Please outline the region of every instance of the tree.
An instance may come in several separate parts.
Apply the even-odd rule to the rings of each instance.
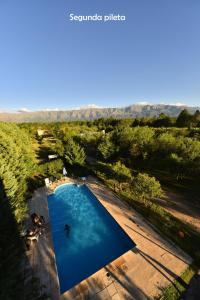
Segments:
[[[155,127],[171,127],[172,125],[172,119],[168,116],[162,113],[161,113],[158,118],[155,119],[152,124]]]
[[[54,149],[53,149],[59,156],[63,157],[64,155],[65,149],[62,141],[60,140],[56,140],[56,143],[54,145]]]
[[[151,147],[152,142],[154,141],[153,136],[154,138],[154,131],[153,129],[146,126],[144,127],[137,127],[133,128],[131,139],[130,153],[132,157],[142,156],[143,159],[145,159]]]
[[[124,164],[119,161],[115,163],[116,164],[111,165],[111,167],[114,172],[114,176],[121,182],[129,180],[133,177],[132,176],[130,169],[125,166]]]
[[[197,109],[193,116],[193,122],[196,127],[200,122],[200,111],[198,110]]]
[[[57,160],[53,160],[44,164],[40,166],[40,171],[47,176],[54,176],[56,177],[60,175],[62,171],[64,164],[63,166],[63,161],[60,159],[55,159]]]
[[[84,149],[77,143],[72,139],[69,139],[66,146],[65,151],[65,158],[67,163],[71,165],[83,165],[85,161],[86,155]]]
[[[179,150],[177,150],[184,159],[185,161],[190,163],[200,158],[200,141],[191,138],[185,137],[179,137],[176,139],[177,149]]]
[[[170,133],[164,132],[166,133],[162,133],[158,136],[156,146],[155,144],[155,148],[157,148],[157,152],[161,154],[161,155],[165,154],[167,155],[172,152],[175,152],[177,148],[177,146],[176,142],[177,142],[175,137]]]
[[[103,138],[99,145],[98,146],[98,150],[100,154],[104,159],[104,160],[108,160],[114,153],[115,151],[115,147],[111,139],[111,138],[110,134],[106,134]]]
[[[35,169],[34,160],[34,156],[33,151],[31,145],[31,141],[24,130],[19,128],[16,124],[0,123],[0,162],[1,160],[0,169],[0,179],[4,188],[6,196],[7,197],[13,213],[18,223],[20,223],[24,219],[27,206],[25,199],[25,195],[27,190],[27,179],[31,176]]]
[[[190,127],[192,121],[192,117],[190,113],[185,109],[183,110],[182,110],[177,118],[176,123],[177,127]]]
[[[133,184],[133,193],[136,198],[137,199],[144,202],[145,206],[147,206],[149,202],[158,197],[161,197],[163,194],[159,181],[156,180],[155,177],[151,177],[147,174],[143,173],[139,173],[135,178]]]

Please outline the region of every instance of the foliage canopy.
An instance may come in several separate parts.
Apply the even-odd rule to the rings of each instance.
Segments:
[[[65,150],[65,158],[67,163],[71,165],[83,165],[85,161],[86,155],[84,149],[77,143],[72,139],[69,139],[67,142]]]

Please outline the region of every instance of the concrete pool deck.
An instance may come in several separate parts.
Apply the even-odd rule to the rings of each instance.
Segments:
[[[152,299],[156,296],[186,269],[191,262],[191,258],[176,246],[164,239],[145,221],[143,217],[125,204],[110,190],[95,178],[89,177],[85,183],[114,218],[132,239],[137,244],[137,248],[127,252],[120,257],[63,294],[59,296],[59,286],[57,274],[51,233],[49,221],[47,201],[47,194],[57,186],[63,183],[77,182],[74,180],[67,178],[52,184],[48,191],[46,188],[41,188],[36,191],[29,203],[30,213],[36,212],[44,216],[47,222],[47,228],[44,234],[40,237],[39,241],[32,246],[29,255],[30,264],[35,271],[35,275],[39,278],[40,282],[45,292],[52,300],[107,299],[119,300],[128,299]]]

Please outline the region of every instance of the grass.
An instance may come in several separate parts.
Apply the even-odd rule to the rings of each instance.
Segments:
[[[166,190],[177,192],[182,194],[187,193],[194,195],[199,195],[200,191],[199,181],[200,179],[197,175],[195,178],[191,176],[184,176],[181,181],[177,180],[177,176],[171,172],[169,172],[157,169],[154,169],[149,172],[151,176],[155,176]]]
[[[167,288],[163,290],[163,292],[161,296],[155,297],[155,300],[176,300],[180,298],[180,294],[181,295],[185,292],[186,288],[181,285],[178,280],[175,280],[174,283]],[[190,281],[195,274],[196,270],[195,266],[191,265],[186,269],[180,277],[186,284],[189,284]]]

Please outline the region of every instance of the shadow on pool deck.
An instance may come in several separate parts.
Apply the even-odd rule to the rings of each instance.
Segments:
[[[151,239],[144,235],[138,231],[130,227],[129,225],[125,224],[125,226],[126,226],[130,229],[136,233],[140,235],[144,238],[146,239],[160,248],[164,250],[173,256],[185,263],[187,263],[187,261],[182,258],[179,256],[178,256],[172,252],[162,246]]]
[[[172,284],[174,285],[174,286],[177,290],[180,294],[180,292],[177,287],[177,286],[173,283],[175,279],[176,280],[185,288],[187,288],[188,285],[185,283],[183,279],[169,269],[158,261],[151,256],[144,252],[140,250],[139,249],[139,254],[151,265],[163,276]],[[166,274],[166,273],[169,275],[168,277]],[[172,278],[174,279],[171,279]]]
[[[137,286],[134,283],[127,275],[123,269],[118,269],[119,276],[117,276],[116,271],[115,273],[108,267],[110,266],[106,266],[105,268],[108,272],[114,279],[126,292],[126,294],[127,294],[125,299],[130,299],[143,300],[148,299],[147,295]],[[119,278],[120,276],[122,277],[123,275],[123,281]]]

